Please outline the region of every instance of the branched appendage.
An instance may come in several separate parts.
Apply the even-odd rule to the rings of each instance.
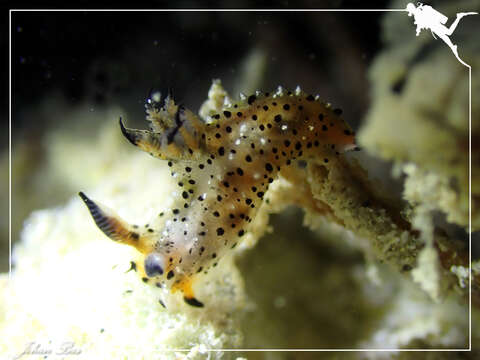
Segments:
[[[293,93],[280,87],[274,94],[257,92],[234,103],[224,91],[215,96],[221,84],[214,82],[207,103],[203,108],[205,119],[201,119],[181,105],[176,105],[170,95],[166,99],[163,107],[159,107],[157,97],[147,103],[147,119],[152,123],[151,130],[138,130],[126,128],[120,119],[120,129],[129,142],[151,155],[167,161],[178,187],[178,197],[172,208],[166,213],[160,225],[152,223],[142,232],[127,224],[111,212],[81,194],[96,223],[103,232],[112,239],[135,247],[145,256],[142,268],[148,280],[152,279],[156,285],[169,288],[173,291],[181,291],[187,304],[198,307],[204,305],[194,297],[193,285],[195,278],[216,265],[223,255],[235,247],[251,229],[251,225],[270,185],[281,173],[290,178],[295,178],[295,172],[302,171],[296,161],[318,161],[327,162],[346,151],[356,149],[354,133],[341,117],[341,111],[319,101],[318,97],[306,94],[299,87]],[[303,206],[314,207],[320,203],[306,201]]]
[[[145,105],[146,111],[146,118],[150,123],[150,129],[154,132],[158,133],[162,133],[166,130],[172,128],[175,124],[174,120],[178,111],[178,107],[175,103],[172,96],[170,91],[164,102],[163,107],[161,104],[161,94],[158,92],[153,93],[147,100]]]

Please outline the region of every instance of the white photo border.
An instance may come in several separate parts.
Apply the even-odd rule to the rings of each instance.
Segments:
[[[406,12],[406,9],[9,9],[9,125],[9,181],[8,185],[9,191],[8,203],[9,207],[8,221],[9,227],[8,233],[9,237],[9,280],[11,279],[12,273],[12,232],[11,228],[12,212],[12,130],[12,48],[12,15],[16,12],[26,12],[30,11],[45,12],[161,12]],[[469,348],[449,349],[404,349],[398,348],[394,349],[388,348],[384,349],[380,348],[364,349],[294,349],[219,349],[199,349],[201,353],[212,352],[435,352],[440,351],[447,352],[472,351],[472,315],[471,311],[472,303],[472,239],[472,213],[471,190],[471,176],[472,172],[471,161],[472,140],[471,107],[472,102],[471,91],[471,76],[472,70],[470,65],[467,65],[469,73],[469,186],[469,223],[468,228],[469,246]],[[189,352],[193,349],[158,349],[157,352]]]

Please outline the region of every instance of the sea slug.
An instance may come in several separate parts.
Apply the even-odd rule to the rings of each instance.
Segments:
[[[328,162],[328,156],[337,156],[346,151],[357,149],[353,131],[342,119],[340,109],[335,109],[297,88],[293,93],[279,87],[276,92],[243,96],[236,102],[227,101],[220,111],[212,113],[203,120],[182,105],[177,105],[169,94],[161,106],[159,96],[154,96],[147,101],[147,120],[151,122],[150,131],[126,128],[120,118],[120,125],[123,135],[134,145],[154,156],[166,161],[178,186],[178,198],[175,205],[168,211],[160,213],[156,222],[141,227],[128,224],[106,207],[92,201],[83,192],[79,194],[87,206],[98,227],[112,240],[133,246],[146,257],[138,268],[145,282],[150,282],[173,291],[182,290],[185,302],[193,306],[203,306],[202,302],[195,298],[192,283],[196,276],[215,266],[225,253],[233,249],[247,232],[252,221],[271,184],[286,167],[296,167],[299,160]]]

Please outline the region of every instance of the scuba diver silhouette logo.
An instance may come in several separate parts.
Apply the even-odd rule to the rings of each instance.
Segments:
[[[457,45],[453,44],[449,37],[454,32],[460,21],[464,16],[478,14],[477,12],[470,12],[458,13],[454,22],[453,22],[448,29],[445,25],[449,18],[428,5],[424,5],[421,3],[417,3],[417,7],[412,3],[408,3],[405,10],[408,12],[408,16],[414,16],[414,23],[417,27],[416,32],[417,37],[422,29],[429,29],[436,40],[436,36],[443,40],[450,48],[458,60],[463,64],[468,67],[470,66],[462,61],[458,54]]]

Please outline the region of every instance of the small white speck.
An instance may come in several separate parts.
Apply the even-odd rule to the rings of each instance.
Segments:
[[[281,130],[285,130],[284,131],[288,129],[288,126],[286,125],[282,125],[281,128]]]
[[[310,125],[309,128],[310,131],[314,131],[315,127],[314,129],[314,126]]]
[[[266,143],[266,139],[262,137],[261,139],[260,137],[260,143],[263,145],[267,144]]]
[[[238,139],[235,141],[235,145],[240,145],[241,141],[242,140]]]
[[[160,102],[161,98],[161,93],[157,91],[158,92],[156,92],[151,95],[151,99],[156,102]]]

